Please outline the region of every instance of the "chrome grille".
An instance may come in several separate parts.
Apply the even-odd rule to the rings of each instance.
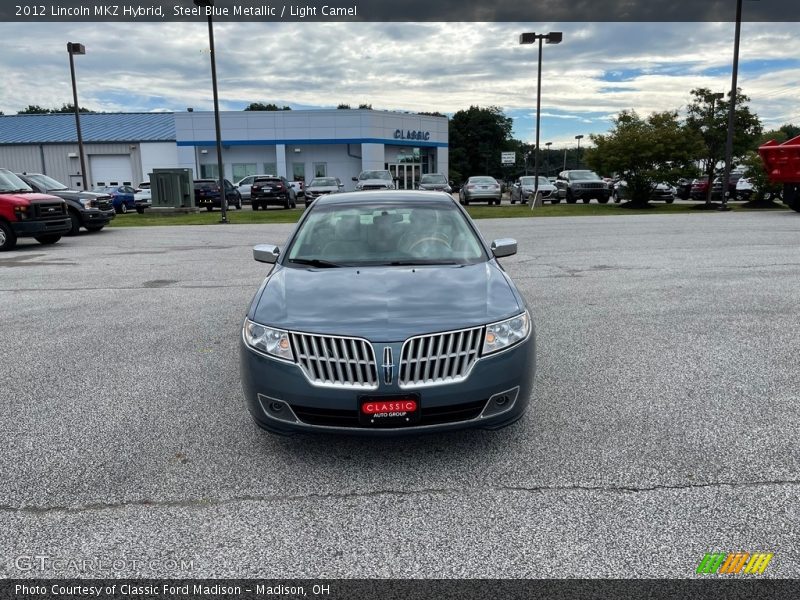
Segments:
[[[465,378],[478,357],[483,341],[483,326],[469,329],[414,337],[405,341],[401,353],[399,383],[401,387],[409,387],[459,381]]]
[[[366,339],[292,332],[291,334],[293,349],[299,365],[312,383],[323,386],[369,389],[376,389],[378,385],[377,370],[373,347]]]

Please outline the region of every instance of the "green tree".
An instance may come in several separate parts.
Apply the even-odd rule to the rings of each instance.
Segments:
[[[344,103],[340,103],[337,107],[337,109],[346,110],[351,108],[352,107],[348,104]]]
[[[248,105],[243,111],[274,111],[291,110],[291,107],[284,105],[282,108],[273,103],[267,103],[255,102]]]
[[[449,123],[450,162],[453,170],[466,177],[473,175],[484,174],[502,178],[504,173],[501,163],[501,152],[505,150],[511,141],[512,119],[505,116],[499,107],[492,106],[484,108],[471,105],[468,110],[462,110],[455,113]]]
[[[38,105],[29,105],[24,109],[16,113],[19,114],[47,114],[51,112],[51,110]]]
[[[592,169],[601,173],[617,174],[626,181],[631,206],[644,206],[648,204],[653,184],[663,181],[673,183],[680,177],[693,171],[694,159],[702,149],[702,139],[679,122],[677,110],[653,113],[645,119],[632,110],[623,110],[614,120],[614,127],[610,133],[602,135],[590,134],[594,146],[586,148],[583,158]]]
[[[703,148],[696,158],[705,164],[704,170],[709,177],[709,181],[713,180],[714,171],[719,161],[724,160],[730,105],[730,95],[717,100],[709,88],[699,88],[691,90],[693,100],[687,107],[686,127],[703,141]],[[749,97],[737,90],[733,141],[732,162],[736,165],[752,148],[763,132],[759,117],[748,107]]]
[[[372,105],[370,104],[363,103],[359,105],[359,109],[367,109],[372,110]]]
[[[754,151],[749,151],[740,163],[746,167],[746,176],[753,185],[754,195],[750,200],[757,203],[765,200],[768,194],[772,198],[782,193],[783,189],[783,184],[770,183],[766,170],[758,152]]]

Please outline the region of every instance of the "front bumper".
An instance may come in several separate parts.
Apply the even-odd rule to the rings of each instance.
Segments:
[[[113,209],[108,211],[98,210],[84,210],[80,213],[82,224],[84,225],[95,226],[106,225],[117,215]]]
[[[582,198],[598,199],[599,198],[610,198],[610,191],[606,188],[572,188],[572,193],[573,197],[581,199]]]
[[[71,229],[71,221],[68,216],[64,218],[45,220],[37,220],[15,221],[11,223],[12,228],[15,234],[19,237],[29,237],[42,235],[61,234],[67,234]]]
[[[354,435],[393,436],[470,428],[498,429],[514,422],[524,414],[530,399],[535,371],[535,334],[533,327],[528,338],[509,349],[477,360],[466,378],[458,382],[402,388],[398,385],[396,371],[389,385],[382,380],[374,391],[312,385],[297,364],[269,358],[254,351],[240,339],[240,369],[246,405],[254,421],[261,427],[274,433],[289,434],[300,432],[324,432]],[[364,396],[389,396],[409,393],[418,394],[421,416],[419,422],[410,426],[376,428],[359,424],[359,397]],[[384,346],[392,346],[395,356],[399,356],[402,342],[394,343],[373,343],[376,353]]]
[[[502,196],[502,192],[499,190],[474,190],[470,191],[465,191],[464,194],[465,199],[469,201],[476,200],[500,200]]]

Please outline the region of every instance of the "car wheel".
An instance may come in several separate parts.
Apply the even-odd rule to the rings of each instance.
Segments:
[[[463,204],[466,206],[470,205],[469,204],[469,198],[468,200],[465,196]]]
[[[137,207],[136,210],[137,213],[140,214],[144,214],[145,210],[143,207]]]
[[[128,209],[127,204],[124,202],[120,204],[120,210],[119,208],[120,213],[124,214],[127,213]]]
[[[583,198],[583,200],[582,200],[584,204],[589,204],[591,200],[590,198]]]
[[[570,204],[574,204],[578,201],[577,200],[572,193],[568,188],[566,195],[566,202]]]
[[[213,206],[208,206],[207,205],[206,210],[209,212],[213,211]]]
[[[664,201],[668,204],[672,204],[674,202],[674,198],[669,198]]]
[[[67,235],[74,236],[78,234],[81,226],[81,221],[79,215],[74,211],[70,210],[69,214],[71,225],[71,227]]]
[[[40,244],[47,245],[53,244],[57,242],[62,238],[61,234],[50,234],[48,235],[36,236],[35,238]]]
[[[609,202],[609,198],[607,197],[603,197],[598,199],[598,201],[602,204],[606,204]]]
[[[236,205],[236,209],[239,210],[243,209],[242,208],[242,201],[240,197]]]
[[[92,232],[97,232],[103,229],[105,225],[92,225],[90,226],[86,226],[87,231]]]
[[[0,221],[0,251],[12,250],[16,245],[17,239],[16,235],[9,225],[2,221]]]

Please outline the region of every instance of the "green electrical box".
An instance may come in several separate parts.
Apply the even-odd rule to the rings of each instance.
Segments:
[[[159,207],[184,208],[194,206],[193,170],[188,168],[170,168],[168,169],[154,169],[149,175],[151,187],[151,200],[153,208]]]

